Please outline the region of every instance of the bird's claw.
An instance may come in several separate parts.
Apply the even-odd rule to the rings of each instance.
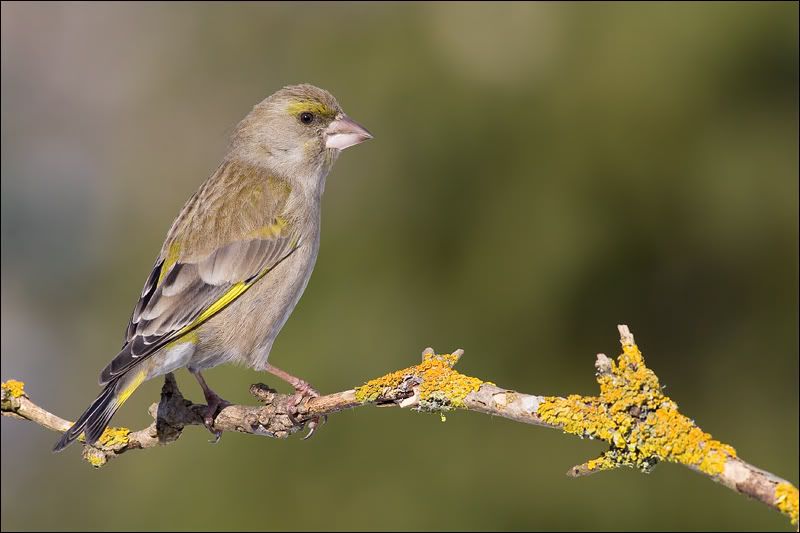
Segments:
[[[300,387],[296,388],[296,391],[289,403],[289,409],[287,414],[291,422],[295,425],[300,425],[304,423],[298,419],[298,411],[297,407],[305,398],[315,398],[320,396],[318,392],[305,382]],[[327,422],[327,415],[314,415],[308,422],[308,432],[302,439],[307,440],[314,434],[317,427],[322,423]]]
[[[307,440],[312,437],[318,425],[317,420],[318,417],[309,421],[308,426],[308,433],[304,436],[302,440]]]
[[[314,433],[317,427],[326,423],[328,419],[328,415],[323,415],[321,416],[316,416],[311,419],[308,424],[309,431],[303,439],[306,440],[310,438]]]
[[[204,425],[213,436],[213,437],[209,442],[213,444],[218,443],[221,437],[222,431],[214,429],[215,418],[219,411],[232,404],[217,395],[207,398],[208,404],[203,419]]]

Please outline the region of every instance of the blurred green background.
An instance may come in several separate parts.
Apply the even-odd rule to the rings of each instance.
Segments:
[[[376,139],[343,154],[327,182],[320,258],[305,296],[277,340],[270,360],[330,393],[415,362],[424,347],[467,350],[459,370],[518,390],[540,394],[595,393],[594,354],[618,352],[617,323],[629,323],[650,365],[686,414],[755,464],[798,483],[798,4],[294,4],[22,4],[2,3],[2,377],[23,379],[32,398],[63,417],[75,418],[97,394],[97,373],[117,351],[127,319],[172,218],[222,157],[231,130],[253,105],[287,83],[310,82],[331,90],[349,114],[372,130]],[[169,447],[127,455],[96,472],[81,460],[77,446],[57,456],[49,452],[58,435],[14,420],[2,421],[2,529],[269,529],[438,529],[791,530],[787,519],[684,468],[663,464],[649,477],[626,469],[578,480],[565,478],[566,469],[600,453],[605,445],[474,413],[451,413],[443,424],[437,415],[365,408],[335,415],[313,439],[277,441],[227,433],[215,447],[198,427]],[[246,387],[259,380],[288,391],[272,378],[236,367],[220,367],[206,374],[213,387],[230,401],[251,402]],[[116,425],[143,427],[161,384],[154,381],[143,386],[113,420]],[[193,379],[183,370],[176,375],[189,398],[203,398]]]

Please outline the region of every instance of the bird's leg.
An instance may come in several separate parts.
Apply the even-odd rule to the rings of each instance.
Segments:
[[[290,384],[294,388],[295,393],[290,404],[290,412],[287,413],[294,424],[298,423],[296,418],[297,412],[296,406],[306,397],[315,398],[321,396],[309,383],[278,368],[268,363],[267,363],[264,369],[270,373]],[[309,431],[304,440],[312,436],[321,419],[319,416],[313,416],[309,422]],[[323,416],[322,422],[327,421],[327,416]]]
[[[216,415],[219,410],[231,403],[223,399],[210,388],[199,370],[190,370],[191,374],[196,378],[202,389],[207,403],[207,408],[204,417],[204,424],[211,433],[215,435],[215,442],[219,440],[221,433],[213,428]]]
[[[288,383],[294,388],[296,393],[300,393],[300,397],[298,401],[294,402],[296,406],[304,396],[319,397],[319,393],[307,382],[288,373],[268,363],[265,365],[265,370]]]

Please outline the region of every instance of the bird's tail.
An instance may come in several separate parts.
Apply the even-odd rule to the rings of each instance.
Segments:
[[[72,426],[63,435],[53,448],[53,452],[59,452],[73,442],[83,433],[87,444],[94,444],[100,437],[115,413],[145,379],[147,373],[143,370],[133,369],[125,374],[117,377],[107,383],[100,394]]]

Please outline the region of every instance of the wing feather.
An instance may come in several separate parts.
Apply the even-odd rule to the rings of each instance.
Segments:
[[[228,191],[224,197],[214,197],[208,190],[208,182],[189,200],[174,224],[134,309],[126,331],[125,344],[119,353],[101,373],[100,382],[104,385],[165,345],[178,339],[201,324],[236,299],[298,247],[301,236],[281,215],[290,190],[283,182],[276,187],[268,178],[229,164],[221,167],[209,181],[215,179],[233,181],[241,190]],[[219,232],[213,233],[216,238],[210,238],[205,232],[220,221],[246,221],[245,225],[222,231],[225,242],[220,242]],[[247,190],[258,192],[242,201]],[[247,210],[240,216],[233,216],[234,210]]]

